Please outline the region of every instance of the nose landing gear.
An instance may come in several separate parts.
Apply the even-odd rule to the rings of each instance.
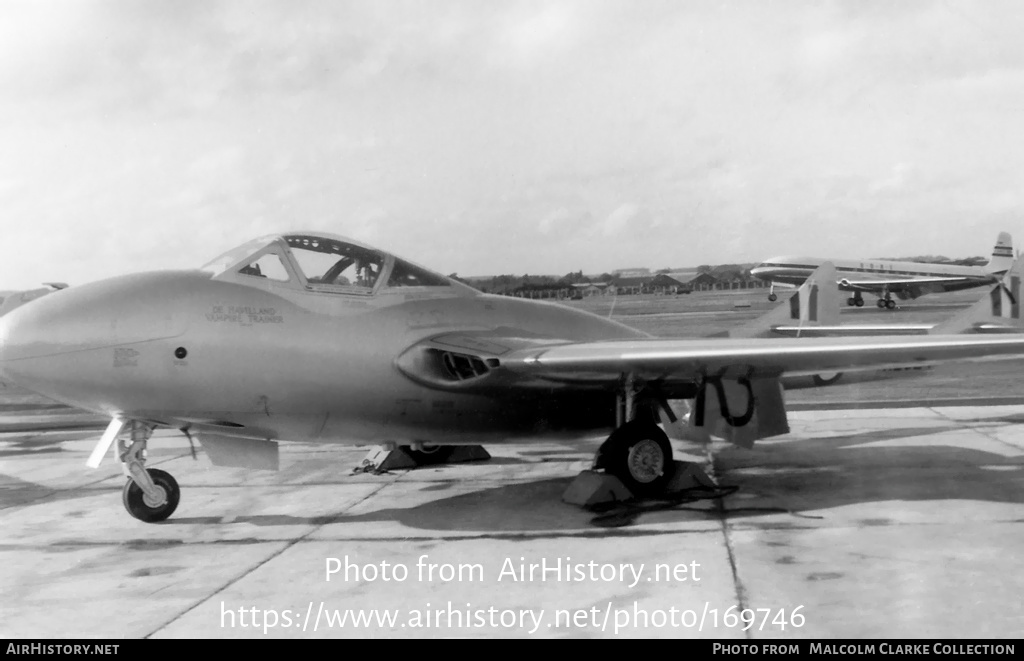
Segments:
[[[850,306],[863,307],[864,301],[862,297],[860,292],[856,292],[853,296],[847,299],[847,304]]]
[[[151,483],[154,496],[147,492],[133,479],[129,479],[123,488],[122,499],[126,510],[135,518],[148,523],[153,523],[165,520],[174,512],[180,499],[180,489],[175,479],[168,473],[162,470],[153,468],[146,471]]]
[[[148,523],[153,523],[165,520],[175,511],[180,499],[180,489],[175,479],[168,473],[159,469],[146,469],[144,465],[145,459],[144,454],[147,442],[152,433],[152,427],[134,420],[131,424],[131,445],[126,447],[124,439],[118,438],[118,455],[128,479],[123,489],[122,498],[126,510],[135,518]]]

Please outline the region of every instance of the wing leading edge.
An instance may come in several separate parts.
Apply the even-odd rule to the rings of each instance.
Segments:
[[[732,369],[753,376],[774,376],[837,370],[849,370],[922,365],[954,361],[974,361],[996,356],[1016,355],[1024,357],[1024,337],[1016,336],[930,336],[926,337],[810,338],[796,342],[784,339],[740,340],[725,339],[707,340],[659,340],[615,342],[575,343],[513,351],[500,359],[500,366],[508,371],[563,382],[578,380],[592,384],[596,379],[615,382],[628,372],[649,380],[668,377],[681,378],[698,378]]]

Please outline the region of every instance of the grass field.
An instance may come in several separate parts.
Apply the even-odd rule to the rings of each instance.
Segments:
[[[616,320],[659,337],[699,337],[722,331],[759,316],[778,304],[767,301],[767,290],[706,291],[676,296],[653,295],[606,297],[599,296],[561,303]],[[788,392],[787,401],[796,404],[854,403],[893,400],[933,400],[937,402],[958,398],[977,398],[1024,397],[1023,361],[990,361],[982,363],[941,366],[923,373],[895,374],[885,381],[844,384],[842,378],[836,385]],[[878,310],[869,297],[864,308],[848,308],[844,305],[841,317],[843,323],[939,323],[985,294],[981,289],[953,294],[932,296],[909,302],[896,311]],[[58,403],[13,386],[0,387],[0,412],[52,413],[61,409]]]

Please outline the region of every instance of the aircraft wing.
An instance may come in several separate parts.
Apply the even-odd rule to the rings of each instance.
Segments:
[[[851,279],[845,278],[838,281],[840,289],[847,291],[856,291],[877,292],[885,290],[897,294],[902,293],[914,297],[927,293],[953,291],[998,282],[998,276],[994,275],[989,278],[960,276],[936,277],[875,279],[871,278],[859,279]]]
[[[694,379],[730,373],[734,377],[774,377],[786,374],[811,374],[829,371],[916,366],[945,362],[981,360],[993,356],[1024,355],[1024,336],[930,336],[924,337],[810,338],[797,342],[787,339],[737,340],[654,340],[578,343],[516,350],[500,358],[500,366],[509,371],[555,382],[589,384],[619,382],[624,374],[630,374],[648,381]]]

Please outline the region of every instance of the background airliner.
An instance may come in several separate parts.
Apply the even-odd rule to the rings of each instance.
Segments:
[[[892,309],[896,307],[893,295],[903,300],[915,298],[925,294],[963,290],[995,283],[1010,268],[1014,258],[1010,233],[1002,232],[998,237],[990,260],[983,266],[967,266],[939,263],[924,263],[873,259],[859,260],[844,260],[809,257],[772,257],[751,270],[751,275],[772,283],[769,300],[776,301],[775,285],[798,286],[825,261],[830,261],[836,266],[839,289],[853,293],[846,302],[852,306],[864,306],[862,292],[872,292],[879,295],[877,306]]]

